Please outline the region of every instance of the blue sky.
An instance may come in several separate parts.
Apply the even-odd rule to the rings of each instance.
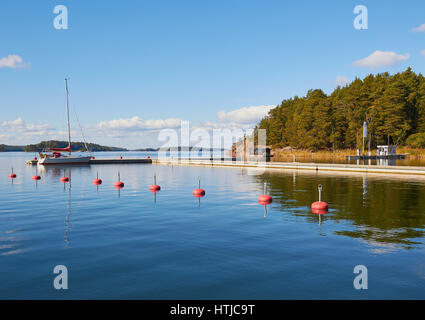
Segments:
[[[291,1],[209,0],[185,1],[76,1],[40,1],[2,0],[0,7],[0,143],[13,144],[35,143],[43,139],[64,138],[65,123],[64,100],[64,76],[70,77],[71,100],[88,140],[99,143],[133,148],[162,145],[157,138],[159,129],[174,128],[180,119],[189,121],[192,127],[251,127],[269,108],[294,95],[303,95],[311,88],[320,88],[329,93],[335,88],[337,78],[347,82],[370,73],[403,71],[410,65],[415,72],[424,73],[425,61],[425,32],[414,32],[413,29],[425,24],[425,2],[419,0],[403,1]],[[68,30],[56,30],[53,26],[55,5],[65,5],[68,9]],[[368,30],[356,30],[353,26],[355,5],[365,5],[368,9]],[[74,140],[82,140],[72,110],[71,114]],[[10,64],[11,55],[23,59],[16,64]],[[386,61],[381,67],[378,61]]]

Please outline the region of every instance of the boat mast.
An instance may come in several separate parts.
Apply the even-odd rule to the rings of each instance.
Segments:
[[[69,95],[68,88],[68,82],[67,84],[68,79],[66,78],[65,77],[66,91],[66,102],[67,116],[68,134],[69,147],[71,147],[71,143],[70,126],[69,107],[68,96]],[[70,149],[69,154],[71,154],[71,150]]]

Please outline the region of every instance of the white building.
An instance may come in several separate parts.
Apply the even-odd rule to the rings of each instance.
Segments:
[[[382,146],[377,146],[377,156],[383,156],[394,155],[398,154],[396,152],[397,146],[391,145],[380,145]]]

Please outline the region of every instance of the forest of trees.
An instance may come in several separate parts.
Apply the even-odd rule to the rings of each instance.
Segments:
[[[271,109],[269,113],[255,128],[267,129],[267,144],[275,148],[289,146],[301,149],[320,150],[352,149],[361,147],[363,121],[368,122],[368,132],[371,142],[371,147],[389,142],[398,145],[405,145],[409,136],[416,134],[416,141],[418,136],[425,136],[425,77],[421,74],[416,74],[409,67],[406,71],[392,75],[385,73],[374,75],[369,75],[362,80],[358,78],[345,87],[337,87],[329,96],[321,90],[309,90],[305,97],[295,97],[284,101],[275,108]]]

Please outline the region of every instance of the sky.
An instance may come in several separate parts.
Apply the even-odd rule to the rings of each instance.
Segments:
[[[2,0],[0,6],[0,144],[19,145],[53,139],[66,140],[66,123],[64,77],[69,77],[72,141],[82,141],[81,127],[87,141],[107,145],[133,148],[158,147],[165,144],[160,138],[164,130],[180,130],[181,121],[189,121],[191,130],[213,129],[250,130],[270,109],[294,95],[304,96],[309,89],[319,88],[330,94],[337,85],[345,85],[357,77],[362,78],[371,73],[388,72],[392,74],[410,67],[417,73],[425,73],[425,2],[421,0],[394,1],[390,0],[336,1],[202,0],[163,1],[125,0],[118,1],[78,0],[37,1]],[[53,11],[58,4],[67,7],[67,29],[57,29],[53,23],[64,11]],[[354,13],[354,8],[359,5],[367,7],[367,30],[363,20],[356,20],[364,29],[355,28],[354,19],[365,11]]]

